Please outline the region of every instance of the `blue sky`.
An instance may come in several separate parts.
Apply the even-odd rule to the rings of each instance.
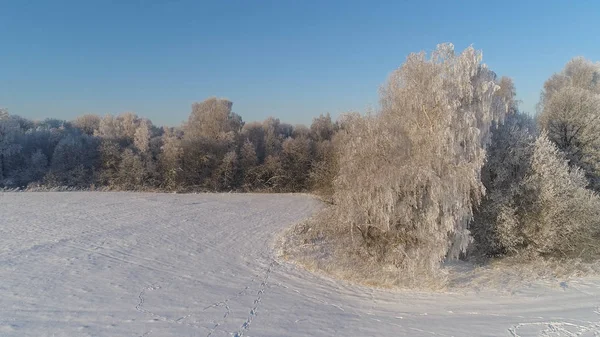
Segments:
[[[402,64],[409,52],[430,51],[440,42],[453,42],[458,50],[471,45],[483,51],[485,63],[498,74],[513,77],[523,111],[533,112],[544,80],[576,55],[600,61],[600,1],[334,1],[209,1],[153,0],[54,1],[0,0],[0,104],[12,113],[35,119],[50,117],[69,119],[84,113],[113,114],[128,111],[150,118],[157,124],[176,125],[187,118],[192,103],[211,96],[226,97],[234,102],[234,110],[248,122],[274,116],[291,123],[308,123],[318,114],[329,112],[334,116],[346,111],[362,111],[378,105],[378,88],[390,72]]]

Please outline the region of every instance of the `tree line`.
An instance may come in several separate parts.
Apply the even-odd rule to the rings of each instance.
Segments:
[[[33,121],[3,111],[0,117],[0,188],[24,188],[31,186],[90,188],[106,188],[116,190],[194,191],[250,191],[299,192],[319,189],[320,181],[326,159],[332,151],[332,139],[339,127],[328,114],[315,118],[310,126],[285,124],[276,118],[269,118],[262,122],[245,123],[240,116],[232,111],[232,102],[224,99],[210,98],[202,102],[194,103],[188,121],[179,127],[157,127],[149,120],[132,113],[126,113],[116,116],[84,115],[70,121],[52,119]]]

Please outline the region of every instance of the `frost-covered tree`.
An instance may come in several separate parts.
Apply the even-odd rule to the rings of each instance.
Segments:
[[[284,141],[282,145],[282,150],[280,158],[282,170],[284,173],[281,180],[282,187],[289,191],[303,191],[307,189],[313,155],[312,143],[308,137],[300,137],[296,138],[289,138]]]
[[[139,117],[135,114],[131,112],[126,112],[116,117],[117,125],[119,131],[120,137],[133,141],[134,137],[135,137],[135,133],[141,121]]]
[[[48,169],[48,159],[41,149],[36,149],[30,156],[24,157],[22,163],[21,167],[17,170],[18,174],[17,173],[16,177],[18,181],[17,185],[21,186],[25,186],[34,183],[38,184],[42,183]]]
[[[226,154],[235,149],[235,139],[232,133],[222,134],[223,138],[213,139],[203,137],[195,139],[191,139],[184,137],[182,141],[183,156],[182,157],[182,173],[185,184],[196,189],[209,189],[213,190],[215,185],[214,181],[215,173],[218,169]]]
[[[265,156],[276,156],[280,154],[282,142],[281,131],[281,121],[277,118],[269,117],[263,122],[264,136]]]
[[[480,256],[497,256],[505,254],[506,250],[499,240],[497,221],[502,211],[508,206],[514,204],[526,175],[530,168],[536,134],[535,122],[529,115],[516,112],[507,116],[504,123],[494,128],[491,142],[487,150],[487,159],[482,169],[482,181],[487,193],[481,203],[476,209],[475,216],[469,227],[474,239],[473,254]]]
[[[221,184],[220,171],[230,163],[223,164],[225,160],[230,161],[232,157],[226,157],[231,151],[235,151],[237,146],[239,133],[244,125],[240,116],[232,112],[232,102],[224,99],[210,98],[200,103],[194,103],[188,121],[183,127],[184,134],[182,142],[183,153],[181,162],[182,173],[185,184],[197,189],[213,189]]]
[[[110,139],[102,139],[99,146],[100,158],[100,174],[99,176],[101,185],[113,187],[117,187],[117,177],[119,170],[119,166],[121,158],[121,147],[117,141]]]
[[[49,184],[60,186],[68,186],[87,187],[94,182],[95,169],[98,165],[99,156],[98,147],[99,145],[97,139],[83,134],[69,133],[58,143],[53,153],[50,167],[50,171],[46,179]]]
[[[53,118],[48,118],[38,123],[38,126],[42,128],[47,129],[64,130],[68,128],[70,128],[70,123],[64,120],[57,119]],[[32,122],[26,120],[22,118],[18,118],[21,123],[29,124]],[[23,127],[23,129],[27,129],[29,127]]]
[[[249,141],[250,143],[254,145],[256,154],[257,155],[258,163],[262,163],[264,160],[266,155],[265,144],[265,130],[260,122],[253,122],[251,123],[246,123],[242,130],[243,137]]]
[[[118,120],[114,116],[110,115],[107,115],[100,119],[98,129],[94,131],[94,135],[106,139],[111,139],[115,140],[121,138],[121,133]]]
[[[530,167],[514,198],[510,202],[503,205],[496,219],[497,232],[500,244],[507,254],[522,254],[533,256],[564,258],[598,258],[600,251],[600,197],[586,188],[588,183],[582,171],[576,167],[570,167],[564,155],[548,137],[544,132],[534,143]]]
[[[242,166],[242,168],[250,168],[255,166],[258,164],[258,160],[254,144],[248,140],[246,140],[243,145],[240,151],[240,163]]]
[[[167,189],[171,190],[175,190],[180,186],[182,173],[181,162],[183,154],[183,150],[181,146],[181,142],[175,134],[171,130],[166,130],[162,137],[162,143],[161,152],[158,157],[158,161],[159,171],[161,172],[162,180],[162,186]]]
[[[307,126],[300,124],[298,124],[294,126],[290,136],[288,138],[296,139],[303,138],[310,139],[311,137],[311,131]]]
[[[322,196],[328,198],[332,196],[334,192],[334,188],[333,183],[339,169],[338,164],[338,149],[341,145],[335,140],[325,140],[316,144],[314,160],[311,165],[309,176],[310,183],[309,181],[310,190]]]
[[[192,111],[184,128],[186,138],[191,139],[196,139],[200,137],[204,137],[214,139],[220,138],[224,134],[231,132],[236,133],[240,131],[243,125],[242,120],[240,116],[232,112],[233,103],[229,100],[212,97],[202,102],[192,104]]]
[[[311,190],[320,195],[328,198],[333,195],[333,181],[338,171],[338,161],[337,156],[338,154],[336,148],[340,146],[334,141],[334,137],[337,133],[339,129],[339,124],[332,121],[331,116],[328,114],[314,118],[310,127],[311,135],[311,139],[315,142],[314,147],[314,158],[311,164],[311,169],[309,175],[309,185]]]
[[[139,157],[143,164],[144,169],[143,176],[144,181],[143,182],[144,187],[153,186],[158,185],[158,179],[156,168],[156,159],[160,151],[161,150],[152,148],[152,125],[150,121],[146,119],[141,119],[134,135],[133,145],[136,150]],[[156,139],[160,142],[160,137]]]
[[[290,124],[286,123],[280,123],[278,130],[279,130],[278,137],[283,140],[294,137],[294,126]]]
[[[124,146],[131,144],[134,141],[135,133],[140,124],[141,120],[136,114],[129,112],[118,115],[115,117],[111,115],[107,115],[100,120],[98,128],[93,134],[102,138],[120,142]]]
[[[30,176],[28,180],[37,182],[42,180],[46,172],[48,164],[48,159],[46,155],[39,149],[31,155],[29,164],[29,168],[28,172]]]
[[[21,145],[16,142],[18,136],[20,132],[20,126],[17,120],[8,115],[8,111],[0,109],[0,184],[5,178],[7,167],[6,163],[9,157],[18,153],[21,149]]]
[[[330,141],[333,137],[337,130],[337,125],[333,122],[329,113],[325,115],[321,114],[321,115],[313,119],[310,129],[312,138],[317,142]]]
[[[74,127],[78,128],[84,133],[88,135],[93,135],[99,129],[101,120],[99,116],[92,114],[88,114],[81,116],[77,117],[72,123]]]
[[[254,144],[250,140],[246,140],[242,146],[240,150],[240,157],[239,162],[240,168],[242,172],[242,187],[247,190],[253,188],[256,184],[256,178],[258,159]]]
[[[7,110],[3,108],[0,108],[0,120],[7,119],[9,115]]]
[[[275,191],[280,191],[282,187],[281,184],[282,177],[284,172],[282,167],[280,158],[276,156],[268,156],[265,160],[260,169],[257,173],[257,189],[277,192]]]
[[[133,190],[145,187],[144,183],[146,175],[146,171],[142,160],[138,154],[134,153],[134,151],[128,148],[123,151],[120,162],[116,182],[119,188],[127,190]]]
[[[575,58],[568,63],[563,70],[546,81],[538,108],[538,120],[541,128],[546,130],[549,139],[554,142],[561,151],[565,152],[570,164],[583,169],[591,183],[592,188],[600,190],[600,129],[600,63],[593,63],[582,58]]]
[[[586,173],[591,182],[598,186],[597,180],[600,174],[600,95],[575,87],[566,87],[555,93],[545,105],[543,111],[539,117],[540,126],[548,132],[548,136],[558,147],[562,151],[566,153],[568,159],[572,166],[581,167]]]
[[[493,104],[498,86],[494,74],[481,63],[481,54],[470,47],[457,56],[451,44],[442,44],[428,59],[424,53],[411,54],[400,68],[392,73],[381,91],[381,113],[364,117],[351,116],[344,122],[339,160],[339,172],[335,180],[335,215],[349,231],[361,232],[365,247],[379,259],[403,269],[405,277],[415,279],[418,272],[431,275],[439,269],[440,262],[446,257],[455,257],[466,248],[469,241],[468,223],[483,192],[480,176],[485,157],[485,146],[489,141],[489,129],[493,120],[502,120],[509,104]]]
[[[134,137],[134,145],[140,153],[146,153],[149,151],[150,139],[151,138],[150,123],[148,120],[142,120],[139,124],[135,132]]]
[[[237,186],[239,167],[238,154],[234,151],[230,151],[226,153],[221,162],[215,171],[213,177],[213,188],[218,191],[221,190],[231,190]]]
[[[544,88],[540,96],[540,101],[538,105],[538,113],[543,112],[544,108],[556,93],[567,87],[573,87],[599,94],[600,94],[600,63],[594,63],[581,57],[576,57],[569,61],[561,72],[552,75],[544,84]]]

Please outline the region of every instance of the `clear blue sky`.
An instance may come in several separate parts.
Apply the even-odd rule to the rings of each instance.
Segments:
[[[600,60],[600,1],[381,1],[248,1],[121,0],[57,1],[0,0],[0,104],[12,113],[35,119],[50,117],[69,119],[84,113],[111,114],[129,111],[151,118],[156,124],[176,125],[187,118],[191,103],[211,96],[226,97],[234,102],[234,110],[248,121],[274,116],[291,123],[308,123],[318,114],[328,112],[335,116],[344,111],[364,111],[368,106],[377,107],[377,90],[391,71],[401,65],[409,52],[424,50],[430,51],[440,42],[453,42],[458,50],[472,44],[483,51],[485,61],[496,73],[514,78],[523,111],[533,112],[544,80],[562,67],[571,57],[579,55],[595,60]]]

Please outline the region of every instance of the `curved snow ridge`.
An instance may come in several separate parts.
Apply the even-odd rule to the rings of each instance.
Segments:
[[[307,195],[225,194],[201,194],[197,195],[75,192],[71,193],[0,193],[0,336],[400,336],[600,336],[600,281],[591,279],[570,281],[561,287],[531,287],[508,296],[491,293],[467,294],[434,294],[386,291],[355,286],[312,274],[291,264],[278,262],[273,258],[272,244],[275,236],[286,228],[310,216],[322,207],[321,203]]]

